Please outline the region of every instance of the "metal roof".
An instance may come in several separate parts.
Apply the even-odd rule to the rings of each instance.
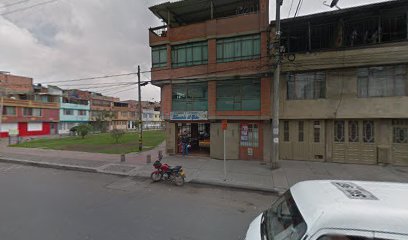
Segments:
[[[343,9],[324,12],[307,15],[294,18],[290,18],[282,19],[282,23],[287,23],[303,21],[315,18],[328,17],[332,16],[333,17],[334,17],[339,15],[356,14],[356,12],[366,11],[379,10],[383,11],[387,9],[388,8],[392,8],[398,6],[404,5],[406,9],[407,7],[408,9],[408,1],[406,0],[387,0],[389,1],[380,2],[372,4],[368,4],[347,8],[343,8]],[[275,23],[275,21],[271,21],[271,25]]]
[[[227,17],[228,16],[236,15],[240,7],[248,3],[248,1],[238,0],[182,0],[178,1],[172,2],[167,2],[153,6],[149,8],[156,16],[168,24],[170,19],[170,26],[176,26],[189,24],[193,23],[202,22],[211,19],[211,4],[213,4],[213,18]],[[259,0],[252,0],[256,7],[256,12],[259,7]]]
[[[408,234],[408,229],[406,224],[408,223],[408,184],[400,183],[374,182],[352,181],[344,181],[340,180],[326,181],[321,180],[319,181],[308,181],[299,183],[293,186],[290,190],[301,213],[308,226],[308,231],[313,232],[319,229],[326,229],[331,228],[361,230],[383,232],[390,232],[402,234]]]

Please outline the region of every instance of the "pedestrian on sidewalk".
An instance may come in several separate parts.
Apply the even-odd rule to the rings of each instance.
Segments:
[[[190,140],[188,135],[186,131],[184,131],[181,138],[182,148],[182,152],[183,156],[189,155],[188,154],[189,149],[188,149],[190,144]]]

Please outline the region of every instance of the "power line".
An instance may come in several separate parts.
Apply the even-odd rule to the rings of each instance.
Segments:
[[[296,17],[300,10],[303,0],[299,0],[295,13],[294,18]]]
[[[0,8],[6,8],[10,7],[24,3],[32,1],[33,0],[24,0],[16,2],[13,3],[5,4],[2,6],[0,6]]]
[[[290,8],[288,13],[288,17],[290,17],[290,13],[291,13],[294,1],[295,0],[292,0],[291,3]]]
[[[136,72],[129,72],[131,73],[118,74],[108,75],[92,77],[83,78],[75,79],[66,80],[56,81],[52,81],[47,83],[57,83],[70,82],[81,81],[92,80],[101,79],[117,77],[128,76],[132,75],[136,75],[138,73]]]
[[[51,0],[49,1],[41,2],[27,7],[19,8],[18,9],[6,12],[0,14],[2,16],[4,16],[18,12],[24,11],[37,7],[59,1],[60,0]]]

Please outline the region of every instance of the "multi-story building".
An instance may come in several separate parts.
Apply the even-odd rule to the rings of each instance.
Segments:
[[[161,112],[153,109],[144,109],[143,108],[142,113],[143,129],[161,129],[163,124],[163,122],[161,118]]]
[[[162,115],[166,123],[166,143],[168,153],[174,154],[179,152],[179,134],[189,134],[193,152],[208,152],[211,157],[223,158],[223,139],[222,120],[228,120],[228,129],[226,137],[228,143],[227,152],[227,159],[267,159],[269,154],[270,116],[270,106],[271,102],[270,91],[271,79],[268,64],[269,58],[267,48],[269,41],[269,0],[218,1],[185,0],[174,2],[169,2],[150,7],[151,11],[164,22],[164,26],[149,29],[149,38],[152,51],[152,83],[161,88]]]
[[[6,73],[0,73],[0,86],[2,93],[2,101],[0,105],[2,109],[0,129],[0,137],[8,137],[9,134],[18,135],[23,137],[28,136],[39,136],[44,135],[57,134],[59,117],[59,96],[52,93],[40,85],[33,86],[33,81],[31,78],[16,76]]]
[[[125,102],[114,102],[113,105],[113,118],[110,125],[110,130],[116,129],[123,130],[127,130],[128,126],[128,122],[132,120],[133,118],[130,113],[129,104]]]
[[[345,163],[388,164],[408,165],[408,30],[408,1],[397,0],[352,8],[283,20],[282,25],[282,35],[287,54],[283,62],[282,84],[280,89],[281,109],[281,144],[280,153],[282,159],[324,161]]]
[[[139,110],[138,105],[138,101],[132,100],[126,100],[128,101],[123,101],[123,102],[128,104],[129,115],[129,119],[127,125],[127,129],[130,130],[135,130],[138,128],[139,114],[138,115]]]
[[[286,159],[371,164],[384,163],[408,165],[408,47],[407,0],[391,1],[282,20],[282,42],[285,47],[283,57],[280,96],[280,159]],[[222,158],[222,138],[221,119],[228,120],[227,143],[227,158],[232,159],[269,159],[271,139],[271,94],[273,61],[272,50],[268,49],[274,39],[275,23],[271,22],[268,27],[268,1],[259,0],[234,2],[186,0],[153,6],[149,9],[167,25],[150,29],[149,36],[152,49],[152,79],[154,84],[162,88],[162,112],[167,124],[167,153],[177,153],[177,136],[182,133],[189,133],[198,149],[202,133],[208,133],[210,141],[210,156]]]
[[[60,111],[59,134],[66,134],[70,132],[71,128],[83,124],[89,123],[90,119],[90,102],[87,100],[81,99],[70,91],[66,91],[61,94],[60,100]]]

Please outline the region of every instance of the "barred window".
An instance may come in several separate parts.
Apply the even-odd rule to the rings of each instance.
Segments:
[[[375,141],[375,129],[374,122],[372,121],[363,121],[363,141],[366,143],[374,143]]]
[[[197,42],[178,45],[172,47],[172,66],[175,67],[191,66],[195,65],[206,64],[208,63],[208,44],[207,40],[202,42]]]
[[[406,96],[408,92],[407,75],[407,65],[396,65],[394,66],[377,67],[363,68],[359,68],[357,73],[358,79],[358,96],[363,98],[370,97],[376,97],[399,96]]]
[[[245,147],[259,147],[259,129],[257,124],[242,124],[241,127],[241,135],[240,146]]]
[[[221,39],[217,39],[217,62],[227,62],[245,60],[251,59],[255,59],[260,57],[260,35],[258,34],[256,35],[243,36]]]
[[[337,142],[345,142],[345,121],[335,121],[334,126],[334,141]]]
[[[299,133],[298,140],[299,142],[303,142],[304,140],[304,121],[299,121],[298,123],[298,127]]]
[[[319,143],[320,141],[320,137],[321,139],[320,135],[321,131],[320,121],[314,121],[314,141],[315,143]]]
[[[359,142],[359,132],[358,121],[354,120],[348,122],[348,126],[349,142]]]
[[[311,72],[309,73],[305,73],[289,74],[287,84],[287,98],[290,100],[313,99],[318,99],[326,97],[326,73],[322,72]]]
[[[408,120],[393,120],[393,142],[399,144],[407,144],[408,142]]]
[[[289,126],[289,121],[284,121],[284,140],[285,142],[289,142],[290,140],[290,134],[289,129],[290,131]]]

